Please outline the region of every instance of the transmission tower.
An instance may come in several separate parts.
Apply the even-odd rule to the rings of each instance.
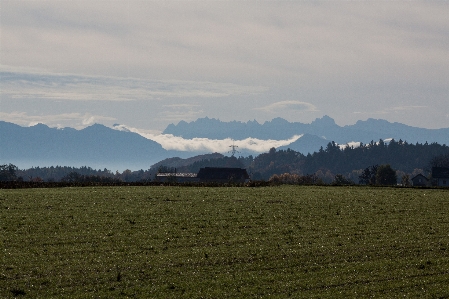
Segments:
[[[228,147],[232,148],[232,150],[227,153],[231,153],[233,157],[235,154],[235,153],[239,153],[240,152],[235,149],[239,147],[238,146],[234,144],[234,140],[233,139],[233,144]]]

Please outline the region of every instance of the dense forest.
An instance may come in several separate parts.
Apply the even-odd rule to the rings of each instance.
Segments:
[[[336,174],[341,174],[357,183],[358,178],[366,167],[373,165],[389,164],[394,169],[398,172],[399,177],[406,173],[413,177],[415,174],[422,173],[428,176],[431,166],[431,160],[435,157],[445,155],[449,155],[449,146],[434,143],[430,144],[426,143],[422,144],[418,143],[414,144],[410,144],[401,140],[397,141],[393,140],[387,143],[380,139],[378,143],[373,141],[368,144],[362,144],[358,147],[346,147],[342,149],[333,142],[328,143],[327,147],[306,156],[290,150],[280,151],[272,149],[267,153],[257,156],[248,168],[253,174],[253,179],[267,179],[275,174],[291,173],[300,175],[315,174],[328,183],[332,181]]]
[[[334,142],[329,142],[326,148],[321,147],[319,151],[306,155],[289,149],[285,150],[277,150],[273,148],[268,152],[257,156],[235,157],[218,156],[214,158],[198,160],[188,165],[182,165],[178,167],[159,165],[147,170],[115,172],[106,169],[96,170],[89,167],[78,168],[61,166],[49,167],[35,167],[21,171],[14,165],[1,165],[0,180],[9,180],[69,182],[78,181],[115,182],[148,182],[153,180],[158,172],[190,172],[197,173],[201,167],[233,167],[246,168],[253,180],[268,180],[275,175],[289,174],[299,176],[312,175],[324,183],[332,183],[338,177],[352,182],[359,183],[361,177],[368,167],[375,165],[390,165],[396,172],[398,179],[405,175],[411,177],[420,173],[429,176],[431,166],[449,166],[449,147],[435,143],[411,144],[401,140],[386,142],[380,139],[377,143],[373,141],[368,144],[362,144],[358,147],[346,147],[342,148]]]

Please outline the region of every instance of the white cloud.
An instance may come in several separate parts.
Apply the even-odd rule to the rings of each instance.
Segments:
[[[299,101],[295,101],[291,100],[293,101],[284,101],[276,102],[266,106],[263,107],[253,108],[257,110],[262,110],[268,112],[279,113],[279,112],[295,110],[296,111],[318,111],[316,107],[313,104],[305,102]]]
[[[277,148],[278,147],[288,145],[299,139],[303,135],[296,135],[289,139],[283,140],[264,140],[253,138],[247,138],[243,140],[234,140],[229,138],[220,140],[216,139],[200,138],[187,139],[169,134],[152,134],[135,128],[131,128],[123,125],[113,127],[116,129],[129,131],[137,133],[144,137],[157,142],[162,145],[163,148],[167,150],[189,151],[212,152],[226,153],[230,151],[230,145],[234,144],[238,147],[237,150],[247,150],[259,153],[266,152],[273,147]]]
[[[345,149],[347,147],[351,147],[349,148],[353,147],[356,148],[360,146],[361,143],[360,142],[352,141],[350,142],[349,142],[345,144],[339,144],[340,149]]]

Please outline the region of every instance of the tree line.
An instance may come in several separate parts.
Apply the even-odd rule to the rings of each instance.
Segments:
[[[326,148],[321,147],[317,152],[305,155],[288,149],[276,151],[273,147],[269,152],[258,155],[248,168],[253,174],[253,178],[267,180],[273,175],[287,173],[302,175],[314,174],[326,183],[331,183],[338,173],[355,182],[359,182],[359,178],[367,167],[375,165],[388,165],[397,172],[399,179],[404,175],[413,176],[420,173],[429,176],[432,166],[436,166],[438,158],[444,167],[449,167],[449,162],[444,162],[444,157],[449,157],[449,147],[437,143],[411,144],[401,140],[386,142],[380,140],[376,142],[372,141],[367,144],[362,144],[358,147],[351,147],[347,146],[342,148],[334,142],[329,142]]]
[[[46,167],[35,167],[21,171],[13,164],[0,165],[0,181],[12,180],[58,182],[92,181],[123,182],[148,182],[153,180],[157,172],[190,172],[197,173],[201,167],[229,167],[246,168],[252,180],[276,180],[314,182],[320,182],[328,184],[335,183],[340,184],[349,183],[373,184],[378,182],[376,177],[379,166],[384,172],[387,166],[394,171],[398,179],[406,181],[415,175],[421,173],[428,176],[432,166],[449,167],[449,147],[436,143],[412,144],[401,140],[386,142],[381,140],[356,147],[341,147],[334,142],[329,142],[326,148],[321,147],[317,152],[305,155],[290,149],[284,150],[278,150],[271,148],[267,153],[263,153],[255,157],[224,157],[216,159],[205,159],[179,168],[161,166],[157,169],[140,170],[136,171],[126,170],[122,172],[113,172],[107,169],[100,169],[96,170],[86,166],[77,168],[64,166]]]
[[[116,171],[115,173],[108,169],[98,170],[86,166],[80,167],[57,166],[45,167],[34,167],[23,170],[18,169],[18,167],[12,164],[0,165],[0,181],[18,181],[41,182],[96,182],[103,183],[130,182],[150,182],[154,177],[154,172],[149,169],[144,171],[145,170],[132,171],[128,169],[122,172]]]

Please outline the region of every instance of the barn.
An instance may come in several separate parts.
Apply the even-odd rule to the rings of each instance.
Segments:
[[[436,186],[445,187],[449,187],[449,168],[445,167],[432,167],[432,184]]]
[[[413,186],[428,186],[429,184],[429,179],[424,176],[425,175],[419,174],[418,174],[411,179]]]

